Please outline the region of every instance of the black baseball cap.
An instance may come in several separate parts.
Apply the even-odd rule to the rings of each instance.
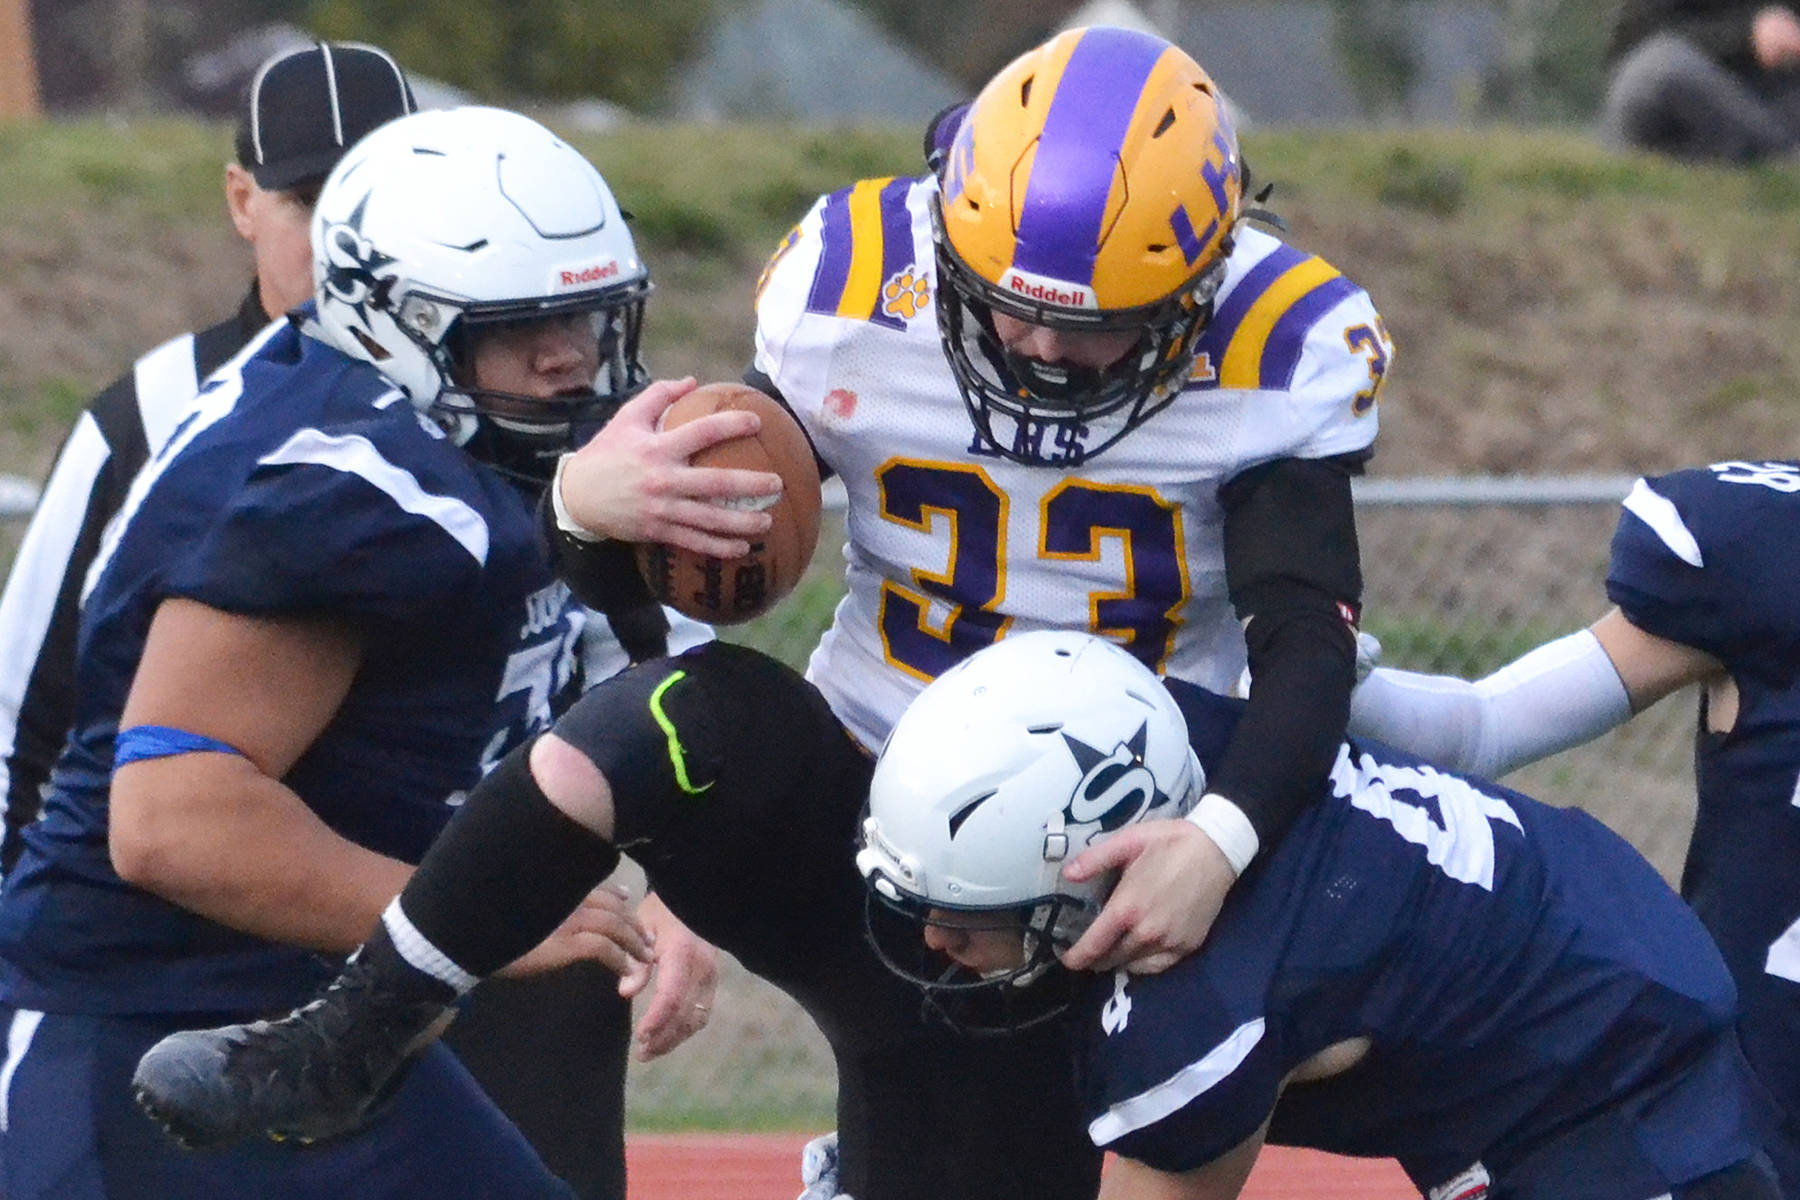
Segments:
[[[416,103],[405,75],[390,54],[363,43],[321,43],[273,55],[259,67],[246,92],[236,137],[237,158],[264,190],[288,190],[306,182],[322,181],[346,150],[364,135],[391,119],[416,111]]]

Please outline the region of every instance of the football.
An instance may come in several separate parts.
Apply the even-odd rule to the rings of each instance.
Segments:
[[[638,565],[653,594],[662,602],[694,619],[720,625],[742,623],[765,613],[793,589],[808,566],[819,536],[821,502],[819,473],[809,441],[793,416],[767,395],[747,385],[726,382],[703,385],[679,399],[665,412],[661,426],[667,429],[716,412],[745,408],[759,413],[762,424],[757,434],[720,443],[695,454],[692,465],[775,472],[785,484],[779,496],[759,502],[769,506],[773,524],[744,557],[724,560],[661,544],[641,544],[637,551]]]

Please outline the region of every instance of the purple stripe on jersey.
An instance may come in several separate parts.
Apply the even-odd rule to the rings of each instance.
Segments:
[[[832,194],[826,201],[822,211],[821,242],[821,255],[805,308],[810,312],[831,314],[836,312],[849,276],[853,247],[853,233],[850,220],[849,205],[850,188]]]
[[[1116,176],[1119,151],[1150,72],[1168,46],[1162,40],[1119,29],[1095,28],[1083,34],[1068,61],[1049,108],[1028,183],[1018,230],[1014,269],[1090,287],[1107,203]]]
[[[1337,276],[1320,284],[1297,301],[1277,320],[1265,345],[1259,366],[1259,388],[1285,390],[1291,383],[1308,333],[1321,317],[1357,290],[1356,285],[1343,276]]]
[[[882,232],[882,289],[878,289],[871,318],[876,323],[897,329],[905,328],[905,318],[887,311],[884,291],[887,282],[903,271],[915,265],[915,247],[912,229],[912,216],[907,203],[912,187],[916,181],[908,177],[898,177],[884,187],[880,196],[880,208]]]
[[[1284,244],[1280,245],[1247,273],[1221,302],[1201,336],[1197,348],[1199,353],[1208,354],[1216,371],[1223,359],[1225,352],[1247,312],[1281,275],[1307,258],[1306,254]],[[1195,385],[1203,387],[1217,387],[1219,382],[1215,380]]]

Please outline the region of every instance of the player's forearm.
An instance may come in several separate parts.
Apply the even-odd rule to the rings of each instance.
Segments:
[[[335,833],[292,791],[256,771],[246,760],[224,755],[190,755],[131,764],[119,771],[114,780],[110,842],[114,867],[125,881],[219,923],[268,940],[338,953],[349,953],[367,937],[388,901],[402,888],[413,870],[409,865],[354,844]]]
[[[1249,701],[1220,766],[1206,787],[1242,808],[1265,848],[1277,840],[1296,815],[1316,798],[1338,752],[1346,726],[1354,677],[1354,642],[1347,626],[1332,612],[1301,610],[1260,614],[1246,630],[1253,650]]]
[[[1355,735],[1374,738],[1456,770],[1492,777],[1585,742],[1628,720],[1632,711],[1627,691],[1613,663],[1592,632],[1584,630],[1541,646],[1493,674],[1477,681],[1378,668],[1357,688],[1352,700],[1350,728]]]

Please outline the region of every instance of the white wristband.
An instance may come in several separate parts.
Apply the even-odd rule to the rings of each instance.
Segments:
[[[1257,853],[1260,845],[1257,833],[1242,809],[1224,796],[1208,792],[1184,818],[1209,836],[1225,856],[1236,874],[1240,875]]]
[[[588,542],[599,542],[606,539],[582,526],[572,518],[563,500],[561,487],[565,468],[572,455],[564,453],[559,459],[550,487],[553,514],[558,530],[579,541]]]

